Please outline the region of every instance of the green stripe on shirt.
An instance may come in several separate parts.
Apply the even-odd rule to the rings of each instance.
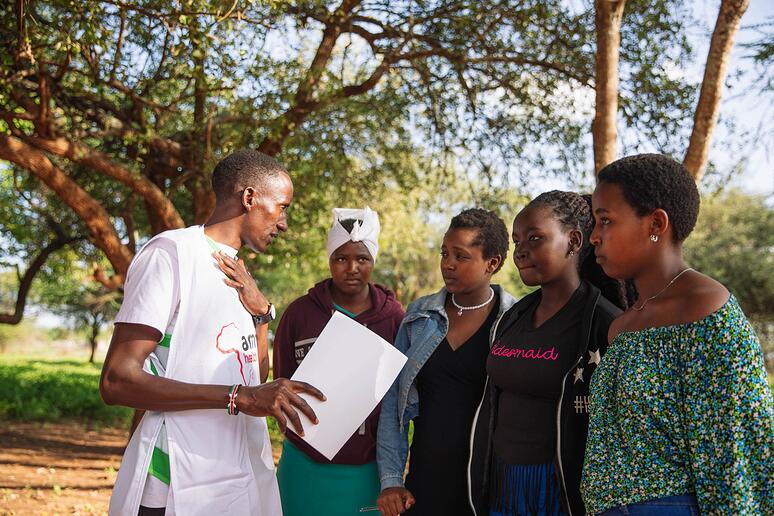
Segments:
[[[148,473],[168,485],[170,484],[170,466],[168,454],[156,447],[154,448],[149,468]]]
[[[170,346],[172,334],[165,333],[162,339],[158,344],[158,346],[169,348]]]
[[[159,442],[158,440],[153,450],[153,452],[149,466],[148,473],[168,485],[170,484],[170,466],[168,454],[158,447]],[[157,346],[169,349],[172,335],[165,333],[162,339]],[[150,366],[152,373],[156,376],[160,376],[158,370],[151,359]],[[162,432],[159,437],[160,441],[165,434],[162,427]],[[161,364],[166,367],[165,359]],[[164,357],[159,357],[160,361]]]

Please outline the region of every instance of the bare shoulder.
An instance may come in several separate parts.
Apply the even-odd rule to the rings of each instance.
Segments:
[[[616,336],[621,333],[630,330],[630,324],[631,312],[624,312],[613,320],[609,326],[608,335],[608,344],[612,343]]]
[[[699,272],[695,272],[688,277],[680,293],[679,300],[681,317],[688,321],[696,321],[704,318],[720,309],[728,300],[730,296],[729,292],[722,284],[710,277]]]

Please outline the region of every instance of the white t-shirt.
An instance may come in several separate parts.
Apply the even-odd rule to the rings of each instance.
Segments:
[[[124,297],[122,305],[115,319],[115,323],[131,323],[147,325],[159,331],[163,337],[146,361],[144,367],[147,373],[164,377],[169,353],[169,344],[179,312],[180,293],[178,271],[178,258],[174,246],[166,246],[158,241],[152,241],[135,257],[124,285]],[[141,502],[142,506],[151,508],[172,507],[168,473],[169,467],[167,437],[163,424],[155,447]],[[236,256],[237,250],[225,245],[210,241],[231,258]]]

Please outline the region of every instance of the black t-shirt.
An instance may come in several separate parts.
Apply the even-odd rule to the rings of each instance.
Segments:
[[[471,427],[474,414],[481,400],[486,380],[486,363],[489,352],[490,331],[498,312],[499,301],[495,300],[490,314],[478,330],[456,350],[452,350],[447,340],[443,339],[417,375],[417,386],[419,397],[419,416],[414,419],[414,433],[411,448],[409,473],[406,480],[406,486],[416,498],[416,504],[405,515],[429,516],[433,515],[456,516],[466,516],[472,514],[467,499],[467,468]]]
[[[540,301],[535,302],[514,325],[509,326],[493,346],[487,360],[487,371],[493,384],[500,389],[497,420],[493,438],[495,452],[500,459],[509,464],[540,464],[553,461],[556,453],[556,426],[557,408],[562,386],[562,379],[577,359],[582,338],[580,334],[585,294],[588,289],[583,283],[559,311],[537,328],[533,327],[534,313]]]

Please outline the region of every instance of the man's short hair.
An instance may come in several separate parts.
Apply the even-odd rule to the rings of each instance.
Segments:
[[[250,187],[261,189],[266,185],[268,181],[282,174],[287,174],[286,169],[275,159],[261,152],[250,149],[241,149],[235,151],[221,160],[214,168],[212,176],[212,187],[218,201],[222,201],[245,188]]]

